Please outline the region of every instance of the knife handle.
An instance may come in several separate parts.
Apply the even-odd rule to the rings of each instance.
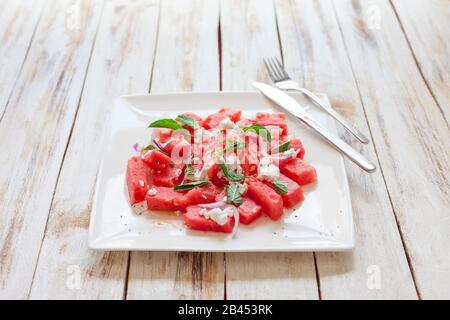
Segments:
[[[343,153],[351,160],[364,170],[370,173],[376,171],[376,166],[357,151],[344,141],[338,137],[332,134],[319,123],[315,120],[306,114],[304,114],[300,119],[307,125],[318,133],[330,143],[334,147],[339,150]]]

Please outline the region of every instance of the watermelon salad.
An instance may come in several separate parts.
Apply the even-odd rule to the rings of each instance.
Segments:
[[[192,113],[187,112],[176,117],[160,119],[150,123],[151,133],[148,145],[143,146],[133,145],[136,154],[128,160],[126,171],[126,179],[131,207],[138,214],[151,210],[169,211],[178,213],[188,228],[196,230],[231,233],[235,233],[239,224],[251,224],[264,214],[273,220],[278,220],[283,214],[285,208],[292,208],[305,200],[302,187],[317,181],[316,169],[304,161],[305,149],[300,139],[288,135],[285,113],[258,113],[252,118],[243,117],[241,110],[223,107],[216,112],[204,118]]]

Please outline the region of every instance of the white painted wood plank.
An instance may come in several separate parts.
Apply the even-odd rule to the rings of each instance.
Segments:
[[[178,0],[162,2],[156,57],[152,78],[151,92],[166,92],[200,90],[219,90],[218,20],[218,14],[219,10],[218,1],[186,1]],[[224,295],[224,259],[222,253],[132,252],[131,256],[127,299],[222,299]]]
[[[267,76],[262,59],[269,56],[280,56],[280,51],[277,33],[273,2],[269,0],[260,1],[252,0],[248,1],[224,0],[221,4],[222,65],[222,90],[253,90],[250,83],[256,80],[268,82]],[[226,257],[226,275],[227,299],[318,299],[318,294],[313,253],[228,253]]]
[[[0,298],[27,298],[45,227],[54,188],[79,100],[81,90],[102,7],[102,1],[91,2],[61,1],[57,0],[47,3],[27,59],[10,101],[10,108],[8,108],[0,125],[0,145],[9,152],[0,152],[0,241]],[[74,28],[69,29],[66,24],[67,20],[66,13],[73,6],[77,6],[79,10],[80,23]]]
[[[25,58],[36,26],[43,6],[43,1],[25,0],[23,1],[2,1],[0,4],[0,37],[1,41],[0,52],[0,119],[5,109],[8,99],[20,72],[22,66]]]
[[[110,114],[116,97],[123,94],[144,93],[148,90],[156,41],[158,12],[158,0],[148,0],[130,3],[125,0],[114,0],[106,3],[104,10],[89,68],[77,117],[58,182],[35,275],[30,298],[35,299],[122,299],[124,295],[128,260],[128,252],[102,252],[89,250],[87,246],[88,234],[88,224],[97,173],[101,156],[102,145],[106,135]]]
[[[372,174],[367,174],[346,159],[346,169],[348,173],[354,215],[356,248],[350,253],[316,253],[318,271],[320,278],[321,295],[323,299],[412,299],[417,298],[413,281],[382,175],[380,170]],[[276,7],[280,37],[285,66],[289,74],[307,88],[317,92],[325,92],[331,100],[334,107],[365,133],[370,134],[351,68],[331,2],[307,0],[288,1],[276,0]],[[377,157],[373,145],[364,146],[342,129],[342,136],[367,157],[376,161]],[[380,271],[380,288],[372,284],[370,276],[375,279],[377,270]]]
[[[441,112],[433,99],[420,74],[393,10],[388,1],[341,1],[333,1],[340,25],[368,119],[382,171],[410,258],[418,290],[422,298],[450,298],[450,282],[445,280],[450,278],[450,255],[447,254],[450,241],[450,221],[449,217],[450,199],[450,130]],[[370,4],[379,11],[380,23],[376,24],[373,20],[367,18],[367,11]]]
[[[402,24],[421,70],[448,122],[450,121],[450,41],[450,2],[447,0],[416,0],[402,1],[394,0],[392,2]]]

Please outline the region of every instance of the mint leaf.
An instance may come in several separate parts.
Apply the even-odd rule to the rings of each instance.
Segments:
[[[278,152],[284,152],[289,150],[290,148],[291,150],[291,142],[289,141],[286,142],[280,145],[279,146],[272,149],[271,152],[275,153]]]
[[[156,147],[150,144],[146,146],[147,147],[142,148],[142,151],[154,150],[157,149]]]
[[[187,176],[194,176],[195,172],[194,167],[193,169],[192,165],[188,164],[186,165],[185,174]]]
[[[176,186],[175,185],[174,190],[186,190],[205,185],[209,183],[208,181],[195,181],[197,182],[193,182]]]
[[[234,182],[227,186],[226,185],[227,201],[229,203],[230,203],[238,205],[242,204],[243,202],[242,196],[240,192],[240,186],[238,183]]]
[[[245,132],[251,131],[255,131],[256,133],[264,138],[269,142],[271,142],[271,135],[268,129],[267,130],[264,126],[257,124],[252,125],[247,127],[244,127],[243,130]]]
[[[287,184],[285,181],[281,180],[275,180],[273,183],[274,188],[277,193],[281,195],[284,195],[288,193],[288,189]]]
[[[160,119],[153,122],[149,124],[148,128],[168,128],[174,130],[182,130],[184,134],[190,136],[190,134],[188,130],[187,130],[181,125],[176,121],[172,119],[168,118],[164,119]]]
[[[231,181],[236,182],[242,181],[245,177],[244,175],[237,173],[234,172],[228,168],[226,164],[222,163],[220,163],[222,170],[227,179]]]
[[[181,122],[187,126],[193,129],[196,129],[200,127],[197,121],[197,120],[194,119],[184,114],[181,114],[177,116],[176,120],[177,120]]]
[[[244,142],[240,141],[227,141],[226,147],[225,147],[224,151],[242,150],[244,148],[245,144]]]

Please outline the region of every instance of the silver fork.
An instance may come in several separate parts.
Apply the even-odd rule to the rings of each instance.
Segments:
[[[369,139],[356,128],[352,125],[342,116],[332,108],[327,105],[323,104],[316,95],[312,92],[306,89],[299,86],[297,82],[293,81],[289,76],[281,63],[276,57],[271,57],[273,58],[264,59],[264,62],[267,69],[270,77],[275,84],[276,87],[283,90],[292,90],[300,92],[305,95],[313,101],[330,115],[342,125],[350,132],[360,141],[365,144],[369,143]]]

